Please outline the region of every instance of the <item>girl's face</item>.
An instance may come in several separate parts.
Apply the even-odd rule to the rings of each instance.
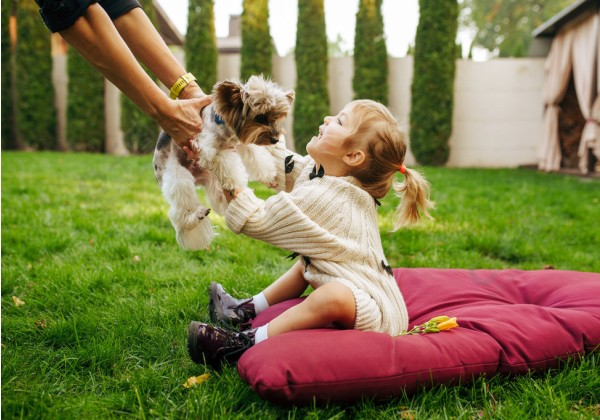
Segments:
[[[319,128],[319,132],[318,136],[314,136],[307,145],[306,149],[309,155],[314,159],[317,164],[324,167],[326,175],[344,176],[347,169],[343,159],[348,151],[345,141],[349,138],[353,128],[350,110],[345,108],[336,116],[329,116],[325,117],[324,122]]]

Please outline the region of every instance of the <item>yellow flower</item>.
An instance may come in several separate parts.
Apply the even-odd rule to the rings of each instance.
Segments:
[[[428,322],[433,322],[436,324],[438,324],[442,322],[446,321],[450,319],[450,317],[446,316],[438,316],[433,318]]]
[[[456,317],[452,317],[445,321],[441,322],[437,325],[438,330],[442,331],[457,327],[459,326],[457,322],[457,318]]]

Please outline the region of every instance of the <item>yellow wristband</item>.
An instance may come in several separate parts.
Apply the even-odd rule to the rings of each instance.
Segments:
[[[180,93],[183,89],[185,87],[191,82],[196,80],[195,76],[189,72],[179,77],[170,90],[170,99],[177,99]]]

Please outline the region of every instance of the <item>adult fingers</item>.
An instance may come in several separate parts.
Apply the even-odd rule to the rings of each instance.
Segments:
[[[194,101],[195,105],[196,105],[199,112],[204,108],[209,105],[212,101],[212,97],[207,95],[201,98],[195,98],[190,101]]]

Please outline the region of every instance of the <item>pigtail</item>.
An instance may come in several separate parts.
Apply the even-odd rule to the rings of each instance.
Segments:
[[[393,219],[394,223],[394,231],[404,226],[415,224],[420,221],[422,216],[419,209],[427,219],[432,219],[428,211],[434,207],[433,203],[429,199],[430,184],[418,171],[406,168],[402,166],[405,179],[402,183],[394,180],[393,184],[393,188],[396,194],[400,199],[400,203],[396,209]]]

